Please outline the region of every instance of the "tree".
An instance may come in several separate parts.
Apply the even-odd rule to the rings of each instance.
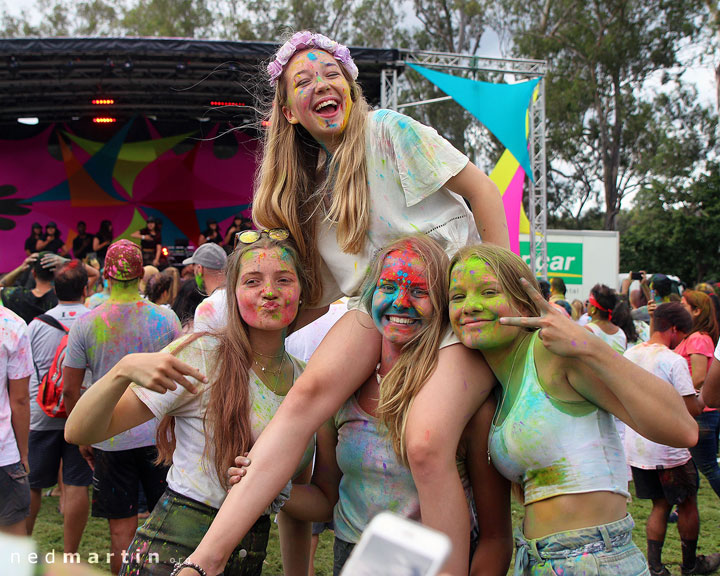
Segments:
[[[506,0],[504,4],[514,36],[514,48],[517,55],[551,60],[551,69],[547,77],[548,150],[552,151],[550,178],[561,206],[573,199],[582,206],[594,194],[601,194],[605,209],[604,228],[614,229],[623,198],[647,182],[646,144],[654,127],[656,114],[651,97],[643,91],[649,79],[660,70],[669,70],[677,64],[677,52],[682,42],[696,34],[695,23],[699,8],[699,1],[644,0],[562,0],[528,3],[517,0]]]
[[[714,163],[694,181],[685,187],[674,189],[661,182],[656,182],[639,193],[634,207],[620,216],[621,243],[621,270],[645,270],[677,275],[691,286],[699,282],[709,280],[720,280],[720,165]]]

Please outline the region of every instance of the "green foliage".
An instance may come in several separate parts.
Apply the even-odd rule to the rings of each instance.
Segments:
[[[720,279],[720,166],[714,164],[687,187],[677,188],[657,182],[653,186],[640,192],[632,209],[622,214],[620,219],[621,245],[620,253],[622,270],[648,270],[677,275],[687,284],[691,286],[701,281]]]

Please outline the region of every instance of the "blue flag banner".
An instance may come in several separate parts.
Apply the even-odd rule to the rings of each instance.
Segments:
[[[413,69],[417,71],[458,103],[489,129],[517,160],[530,178],[534,180],[529,157],[526,124],[526,116],[539,78],[514,84],[494,84],[446,74],[413,64],[407,64]]]

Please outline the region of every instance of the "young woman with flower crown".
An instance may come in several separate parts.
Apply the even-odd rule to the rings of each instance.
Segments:
[[[340,406],[375,371],[380,353],[380,336],[367,312],[358,307],[357,296],[365,270],[374,252],[398,235],[421,232],[437,240],[449,254],[466,244],[480,241],[508,245],[507,228],[500,194],[489,178],[435,131],[389,109],[371,112],[356,81],[358,72],[347,48],[319,34],[299,32],[281,47],[267,69],[275,92],[253,203],[253,219],[264,228],[288,228],[296,241],[310,280],[309,307],[321,309],[342,295],[351,296],[350,311],[335,325],[316,352],[277,415],[251,451],[253,466],[242,483],[234,488],[200,546],[189,558],[187,573],[203,570],[214,574],[269,501],[287,481],[313,432],[337,411]],[[467,574],[469,524],[458,521],[467,506],[455,463],[455,451],[466,422],[484,401],[493,386],[493,377],[481,355],[466,349],[449,333],[440,345],[437,368],[414,400],[404,432],[408,459],[418,491],[424,522],[449,534],[455,545],[447,569],[455,575]]]

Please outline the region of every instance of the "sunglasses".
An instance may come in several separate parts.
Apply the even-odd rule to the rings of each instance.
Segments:
[[[235,238],[234,249],[240,243],[247,245],[255,243],[265,234],[272,240],[281,241],[288,239],[290,235],[288,230],[280,228],[272,228],[274,229],[252,230],[245,230],[235,234]]]

